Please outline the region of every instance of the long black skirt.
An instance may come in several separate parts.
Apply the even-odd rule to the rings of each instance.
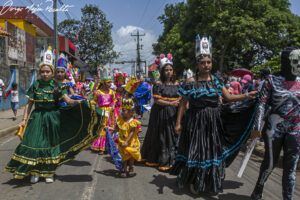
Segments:
[[[157,166],[161,170],[167,170],[171,167],[173,162],[174,162],[176,149],[175,148],[177,140],[177,136],[174,130],[177,114],[177,108],[172,106],[162,106],[154,104],[151,110],[148,127],[141,151],[143,160],[146,160],[146,165],[151,166]]]
[[[176,161],[170,173],[177,176],[178,186],[181,188],[188,184],[194,184],[194,189],[198,192],[209,192],[218,193],[223,191],[222,184],[225,177],[225,168],[230,165],[238,153],[242,145],[246,142],[249,137],[254,115],[254,106],[255,102],[247,102],[247,103],[236,105],[227,105],[216,107],[210,107],[191,109],[187,110],[183,124],[183,128],[180,136],[177,154],[176,155]]]

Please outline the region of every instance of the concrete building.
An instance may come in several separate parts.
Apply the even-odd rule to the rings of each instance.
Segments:
[[[48,45],[54,47],[54,41],[53,37],[54,33],[53,29],[47,25],[44,21],[25,7],[6,7],[0,6],[1,13],[0,18],[0,78],[5,82],[7,91],[13,82],[15,82],[19,84],[20,103],[21,105],[26,103],[25,93],[31,84],[38,76],[38,66],[40,62],[40,54],[42,49],[47,49]],[[71,63],[76,67],[82,67],[86,65],[78,60],[78,52],[75,45],[64,36],[59,36],[59,55],[62,51],[66,55]],[[7,109],[10,107],[9,100],[5,103],[2,101],[0,109]]]

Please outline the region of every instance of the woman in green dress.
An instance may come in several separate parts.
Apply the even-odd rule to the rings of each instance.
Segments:
[[[98,137],[97,133],[103,128],[104,111],[94,107],[88,101],[76,100],[70,99],[67,94],[67,87],[63,84],[57,83],[52,80],[54,72],[53,61],[43,61],[40,66],[40,73],[41,79],[34,82],[32,86],[28,89],[27,95],[29,99],[25,107],[23,121],[19,124],[24,127],[27,120],[27,126],[24,133],[22,142],[18,146],[12,156],[10,161],[5,168],[5,171],[13,172],[16,179],[22,179],[31,174],[31,182],[35,183],[39,181],[39,177],[44,177],[49,184],[54,181],[53,176],[57,168],[68,161],[74,159],[78,153],[91,145]],[[68,103],[66,104],[72,104],[63,107],[59,107],[60,99]],[[44,58],[52,59],[50,53],[46,56],[46,52]],[[34,103],[35,108],[28,118]]]

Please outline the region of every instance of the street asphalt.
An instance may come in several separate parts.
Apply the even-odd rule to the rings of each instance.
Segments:
[[[28,177],[23,180],[14,180],[11,173],[4,172],[3,169],[8,161],[10,156],[19,142],[18,137],[0,138],[0,200],[7,200],[86,200],[149,200],[173,200],[177,199],[184,200],[190,199],[209,200],[250,200],[249,197],[254,187],[258,175],[261,158],[257,156],[252,155],[244,174],[244,176],[240,179],[235,176],[242,157],[242,152],[237,158],[233,164],[226,171],[226,178],[224,184],[224,191],[217,196],[201,195],[192,195],[188,189],[179,190],[176,184],[176,177],[159,171],[155,168],[147,167],[145,165],[137,163],[135,169],[137,176],[132,178],[119,178],[118,172],[112,163],[112,159],[107,155],[100,156],[88,150],[83,151],[77,156],[75,160],[69,162],[57,170],[54,183],[48,184],[42,179],[38,184],[31,184]],[[282,168],[276,168],[270,177],[265,187],[264,196],[266,200],[281,200],[281,184]],[[298,172],[294,199],[300,199],[300,176]],[[142,123],[143,132],[140,136],[142,142],[147,127],[148,119],[148,114],[146,114]]]

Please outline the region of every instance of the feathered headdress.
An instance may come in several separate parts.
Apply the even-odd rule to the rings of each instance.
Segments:
[[[195,44],[195,56],[198,62],[201,58],[207,57],[211,58],[212,56],[212,38],[209,36],[208,38],[205,34],[201,39],[199,35],[199,33],[196,37]]]
[[[48,49],[44,52],[45,51],[41,51],[41,62],[39,66],[40,68],[45,65],[49,66],[51,68],[52,72],[54,72],[54,68],[55,56],[51,46],[48,46]]]

